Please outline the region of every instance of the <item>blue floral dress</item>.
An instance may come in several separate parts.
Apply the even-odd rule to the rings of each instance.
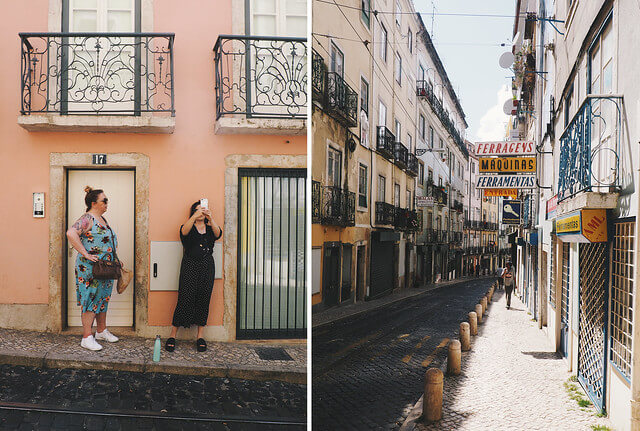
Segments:
[[[93,279],[93,262],[78,254],[75,267],[77,301],[77,305],[82,307],[82,312],[90,312],[99,313],[106,312],[112,291],[114,280]],[[111,229],[99,223],[99,221],[93,216],[93,222],[90,230],[80,235],[80,239],[83,245],[89,254],[97,255],[99,259],[113,260],[113,250],[117,247],[117,238]]]

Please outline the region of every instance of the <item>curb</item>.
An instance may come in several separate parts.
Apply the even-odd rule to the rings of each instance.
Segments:
[[[319,329],[332,324],[337,323],[350,318],[361,315],[398,302],[419,296],[438,289],[456,285],[462,283],[472,280],[484,280],[496,277],[494,276],[483,276],[481,277],[468,277],[463,279],[459,279],[449,282],[444,282],[439,284],[435,284],[430,287],[410,295],[404,296],[388,302],[381,303],[366,309],[367,310],[354,311],[356,312],[343,316],[341,316],[333,320],[312,325],[312,330]]]
[[[275,380],[295,384],[307,384],[307,371],[293,371],[271,370],[249,367],[242,368],[236,367],[186,365],[175,363],[155,363],[146,361],[142,362],[119,362],[106,360],[96,361],[84,361],[62,358],[49,358],[46,353],[35,355],[24,352],[20,354],[0,353],[0,364],[57,369],[61,368],[121,371],[144,373],[161,373],[204,376],[209,377],[220,377],[260,381],[271,381]]]

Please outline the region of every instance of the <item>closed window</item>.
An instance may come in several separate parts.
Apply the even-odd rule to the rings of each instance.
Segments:
[[[367,166],[363,164],[360,164],[359,167],[358,196],[358,205],[363,208],[367,208],[367,190],[368,170]]]
[[[422,141],[424,142],[425,140],[425,125],[426,121],[424,116],[421,114],[420,113],[419,120],[419,135]]]
[[[402,83],[402,59],[399,53],[400,52],[396,52],[395,71],[396,79],[397,83],[401,85]]]
[[[401,0],[397,0],[396,3],[396,24],[399,30],[400,28],[401,30],[402,13],[402,9],[400,1]]]
[[[268,1],[260,0],[252,0],[250,8],[252,12],[251,34],[262,36],[277,36],[300,37],[306,37],[307,31],[307,4],[306,0],[272,0]]]
[[[327,173],[328,185],[331,186],[340,187],[341,179],[341,165],[342,153],[339,151],[329,146],[328,151],[328,160]]]
[[[408,39],[407,41],[409,52],[412,53],[413,51],[413,35],[411,31],[409,28],[407,38]]]
[[[386,183],[386,179],[383,175],[379,175],[378,180],[378,196],[377,201],[381,202],[385,202]]]
[[[429,145],[432,149],[434,145],[434,130],[432,126],[429,126]]]
[[[418,183],[421,185],[425,184],[424,183],[424,163],[420,162],[419,164],[419,168]]]
[[[395,185],[394,183],[394,206],[399,207],[400,205],[400,185],[396,183]]]
[[[378,125],[381,126],[386,126],[386,110],[387,112],[386,106],[381,100],[379,103],[379,112]]]
[[[380,46],[380,56],[386,63],[387,57],[387,31],[383,24],[381,24]]]
[[[372,0],[361,0],[361,18],[364,23],[368,28],[370,25],[371,2],[371,1]]]
[[[332,42],[330,48],[331,57],[330,58],[330,71],[336,73],[342,77],[344,73],[344,55],[340,49]]]
[[[361,78],[360,100],[360,104],[361,110],[368,114],[369,89],[369,85],[367,81],[363,78]]]

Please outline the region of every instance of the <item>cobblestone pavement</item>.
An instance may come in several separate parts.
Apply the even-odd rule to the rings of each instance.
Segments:
[[[160,363],[153,363],[152,358],[154,339],[123,336],[114,328],[113,332],[122,338],[116,343],[102,342],[103,350],[95,352],[80,347],[81,335],[58,334],[16,330],[0,328],[0,363],[48,368],[82,368],[116,370],[143,372],[162,372],[248,379],[272,380],[274,379],[306,384],[306,370],[307,352],[305,343],[276,345],[209,342],[207,352],[196,352],[195,341],[177,340],[175,352],[166,352],[163,347]],[[292,360],[262,360],[257,353],[260,348],[283,348]]]
[[[306,385],[294,384],[277,381],[263,382],[225,378],[116,371],[63,369],[42,369],[0,364],[0,430],[132,430],[196,430],[205,429],[224,430],[267,429],[304,430],[307,426],[269,425],[261,422],[274,420],[298,424],[306,422]],[[26,411],[5,408],[9,403],[15,408],[15,403],[26,403],[28,408],[39,407],[61,409],[62,413]],[[177,416],[192,420],[170,420],[158,418],[121,417],[128,413]],[[68,414],[69,410],[86,412],[90,415]],[[193,420],[194,418],[207,419],[217,418],[219,422]],[[94,413],[108,413],[103,416]],[[115,413],[121,416],[109,416]]]
[[[398,429],[423,391],[424,372],[427,366],[438,366],[446,358],[446,344],[449,339],[456,336],[460,322],[488,289],[493,279],[468,281],[434,290],[343,320],[313,330],[312,347],[312,426],[314,430],[357,430]]]
[[[422,423],[409,420],[402,429],[420,431],[443,430],[590,430],[596,425],[611,426],[607,418],[598,418],[594,407],[580,408],[575,400],[570,399],[564,385],[570,377],[563,359],[555,353],[545,335],[531,318],[522,302],[514,296],[511,309],[507,310],[503,291],[496,291],[485,322],[479,327],[479,335],[472,338],[472,350],[462,354],[462,374],[458,376],[445,376],[442,420],[428,426]],[[421,413],[422,407],[419,401],[416,410],[411,416]]]

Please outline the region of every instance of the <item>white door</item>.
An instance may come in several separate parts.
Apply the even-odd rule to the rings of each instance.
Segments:
[[[132,46],[134,39],[130,38],[78,37],[69,41],[68,57],[69,87],[67,92],[69,112],[89,112],[134,111],[135,83],[134,79],[135,69],[135,53]],[[69,32],[107,32],[130,33],[135,31],[135,0],[69,0]]]
[[[117,254],[127,269],[134,270],[135,175],[134,171],[106,170],[69,170],[68,178],[67,228],[71,227],[76,220],[86,212],[84,188],[88,185],[95,189],[103,189],[105,194],[109,201],[107,211],[104,216],[116,234],[118,241]],[[107,325],[112,326],[133,326],[133,297],[134,285],[133,281],[122,295],[118,294],[115,282],[107,313]],[[77,306],[75,278],[75,264],[77,253],[69,244],[67,272],[67,326],[81,326],[81,308]]]

